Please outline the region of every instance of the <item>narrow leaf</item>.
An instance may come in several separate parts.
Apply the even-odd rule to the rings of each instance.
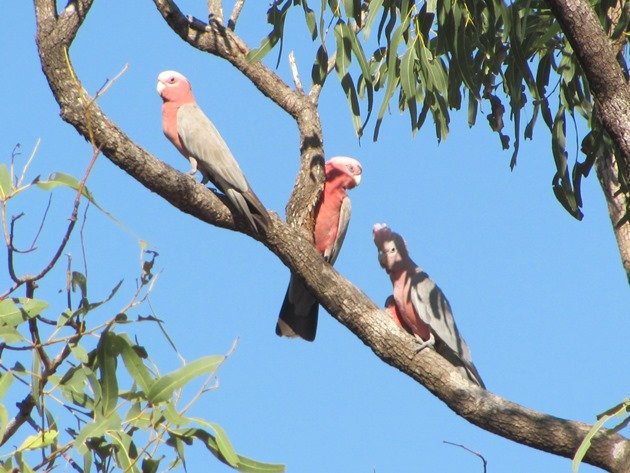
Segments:
[[[121,335],[119,336],[122,340],[121,355],[126,368],[140,389],[147,393],[149,390],[154,380],[153,377],[141,358],[133,347],[130,341],[126,335]]]
[[[33,435],[26,438],[21,445],[17,450],[19,452],[44,448],[50,445],[54,442],[58,435],[57,430],[49,430]]]
[[[9,170],[6,164],[0,164],[0,200],[4,200],[11,195],[13,188],[12,184]]]
[[[147,399],[153,404],[164,402],[170,399],[176,389],[180,388],[196,377],[209,373],[214,372],[224,360],[225,356],[206,356],[187,364],[179,369],[157,379],[150,388],[147,394]]]
[[[0,376],[0,399],[4,398],[5,395],[8,389],[11,385],[14,379],[13,373],[10,371],[9,371],[1,375]]]

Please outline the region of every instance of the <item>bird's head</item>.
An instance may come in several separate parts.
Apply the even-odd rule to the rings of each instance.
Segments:
[[[170,70],[168,71],[164,71],[159,74],[157,80],[157,91],[164,102],[170,102],[185,103],[194,102],[194,100],[190,83],[186,77],[180,73],[175,71]]]
[[[378,258],[380,266],[383,267],[388,274],[403,269],[404,265],[408,262],[409,258],[408,252],[404,240],[401,235],[394,232],[385,224],[375,224],[373,228],[373,238],[378,251]]]
[[[338,178],[344,178],[344,186],[347,190],[353,188],[359,185],[361,181],[362,169],[360,162],[353,158],[342,156],[337,156],[332,158],[325,163],[325,167],[326,181],[328,182]]]

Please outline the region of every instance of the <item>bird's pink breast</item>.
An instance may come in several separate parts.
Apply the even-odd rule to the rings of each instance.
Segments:
[[[165,135],[181,153],[185,157],[187,158],[187,152],[179,137],[177,123],[177,112],[179,108],[179,105],[171,102],[164,102],[162,109],[162,121],[163,131]]]

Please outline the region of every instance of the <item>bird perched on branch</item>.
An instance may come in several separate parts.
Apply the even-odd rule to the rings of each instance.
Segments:
[[[226,195],[234,210],[244,217],[252,229],[256,232],[269,224],[269,216],[264,206],[251,189],[244,175],[225,142],[213,124],[199,107],[192,93],[191,84],[184,75],[175,71],[165,71],[158,74],[157,91],[163,101],[162,112],[162,123],[164,133],[177,149],[192,164],[189,174],[194,175],[198,170],[202,175],[202,185],[210,181]]]
[[[314,243],[316,248],[328,263],[334,264],[346,234],[351,212],[351,204],[346,192],[360,184],[362,169],[361,164],[355,159],[347,157],[334,157],[325,163],[325,183],[320,199],[315,209]],[[276,334],[280,336],[298,337],[312,342],[316,335],[318,312],[318,303],[298,277],[292,274],[280,312],[276,328]]]
[[[462,369],[470,380],[484,388],[486,387],[472,361],[469,348],[457,329],[448,300],[440,289],[421,268],[417,266],[409,256],[405,243],[402,237],[383,224],[375,224],[373,230],[374,241],[378,251],[378,260],[389,276],[393,286],[393,296],[389,296],[385,304],[394,321],[402,328],[414,336],[418,341],[420,350],[430,345],[452,364]]]

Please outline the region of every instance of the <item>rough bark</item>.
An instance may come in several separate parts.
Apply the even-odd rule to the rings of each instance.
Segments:
[[[623,219],[629,210],[627,197],[619,184],[618,176],[625,176],[626,181],[630,183],[630,88],[617,59],[621,46],[612,42],[604,30],[595,12],[587,0],[547,0],[564,33],[570,42],[587,77],[597,111],[597,118],[613,140],[619,151],[618,156],[600,157],[597,167],[598,176],[608,203],[610,216],[625,271],[630,283],[630,224]],[[618,20],[613,18],[612,25]]]
[[[595,12],[587,0],[547,0],[566,37],[570,42],[586,76],[597,107],[600,120],[620,151],[619,165],[626,176],[630,170],[630,91],[622,70],[616,60],[616,48],[605,33]]]
[[[245,58],[247,47],[232,32],[216,22],[206,26],[197,20],[187,20],[170,0],[154,0],[162,15],[177,34],[195,47],[228,60],[253,82],[258,89],[295,118],[300,132],[302,166],[289,207],[291,224],[285,224],[273,213],[268,231],[263,235],[253,235],[244,221],[234,220],[220,198],[200,184],[173,169],[135,144],[110,120],[90,98],[73,72],[68,51],[90,5],[90,1],[74,3],[57,15],[54,0],[34,0],[37,19],[37,43],[43,71],[60,108],[62,118],[70,124],[86,139],[92,139],[105,156],[139,182],[181,210],[207,223],[249,234],[261,242],[294,272],[302,276],[308,288],[331,314],[374,351],[382,360],[418,381],[458,414],[479,427],[520,443],[561,456],[571,457],[591,426],[558,418],[523,407],[482,389],[464,379],[455,368],[432,350],[417,351],[414,339],[396,327],[385,312],[381,310],[364,294],[327,264],[298,227],[306,220],[321,185],[322,135],[315,102],[292,90],[262,64],[249,64]],[[603,431],[596,435],[584,461],[612,472],[627,472],[630,468],[630,441],[613,432]]]
[[[630,200],[628,195],[621,185],[618,178],[619,172],[616,157],[612,155],[598,157],[596,164],[597,175],[604,193],[606,199],[614,233],[616,238],[623,266],[630,284],[630,222],[628,219],[628,209],[630,204]]]

